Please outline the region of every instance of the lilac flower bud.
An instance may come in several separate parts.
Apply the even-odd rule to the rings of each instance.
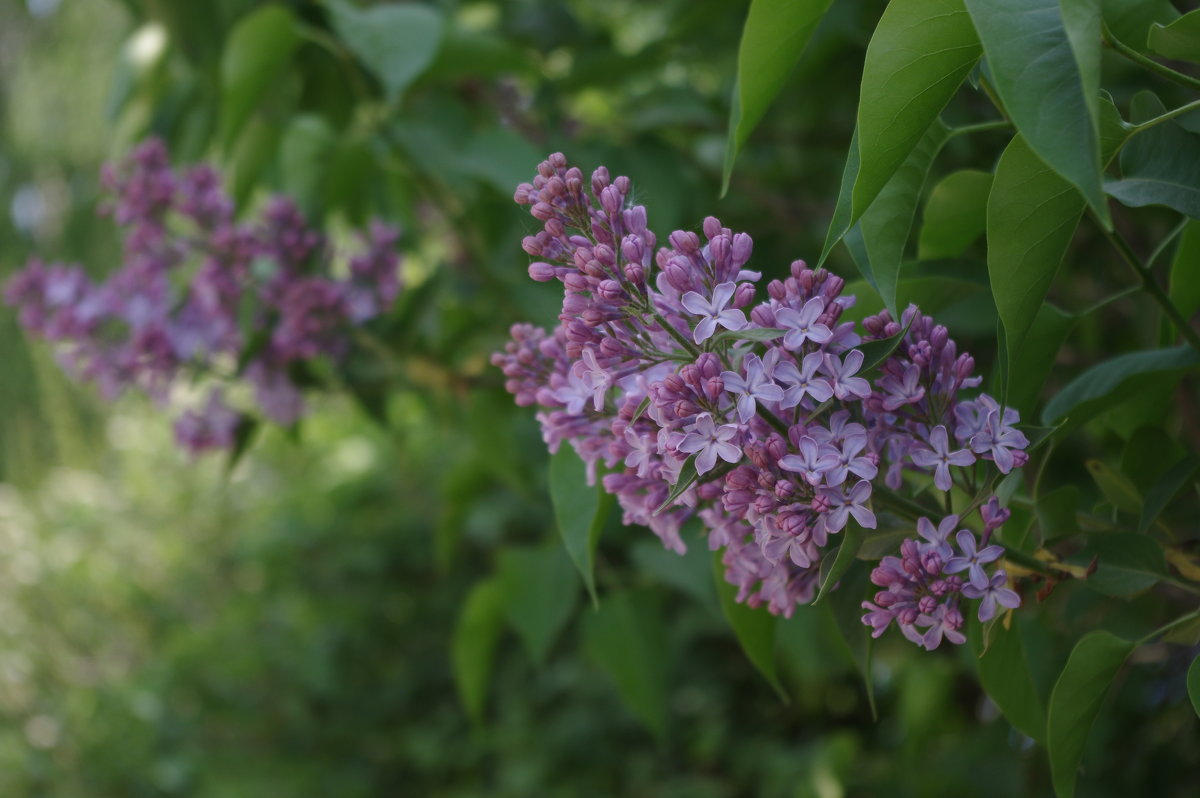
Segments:
[[[831,300],[839,296],[843,289],[845,282],[842,278],[836,275],[829,274],[823,285],[822,293],[827,299]]]
[[[745,466],[741,466],[729,473],[726,477],[725,485],[732,490],[752,490],[756,484],[756,480],[753,474],[753,470]]]
[[[919,612],[917,608],[910,607],[902,609],[897,612],[897,621],[902,624],[907,625],[915,624],[919,616]]]
[[[806,531],[807,521],[804,515],[790,513],[781,517],[779,524],[780,528],[788,534],[793,536],[797,536]]]
[[[760,515],[769,515],[775,510],[776,503],[772,496],[763,494],[759,494],[756,498],[754,504],[756,512]]]
[[[886,608],[895,604],[899,599],[896,594],[888,590],[887,590],[877,592],[874,598],[876,604],[881,607]]]
[[[645,272],[640,263],[627,263],[624,268],[624,273],[627,280],[639,289],[643,287],[645,283]]]
[[[786,298],[787,294],[786,289],[783,283],[776,279],[769,282],[767,286],[767,291],[770,298],[782,303]]]
[[[579,316],[589,308],[589,301],[583,294],[577,293],[567,293],[564,298],[562,308],[562,312],[570,316]],[[567,275],[569,277],[578,275]]]
[[[720,221],[715,217],[709,216],[704,219],[702,226],[703,232],[707,239],[711,240],[721,234],[722,228]]]
[[[774,490],[775,494],[781,501],[788,501],[796,494],[796,486],[792,482],[785,480],[780,480],[775,483]]]
[[[574,198],[579,196],[582,192],[582,178],[580,174],[568,172],[565,181],[566,191],[569,196]]]
[[[954,372],[957,379],[961,381],[970,377],[974,369],[974,358],[967,354],[962,354],[955,362]]]
[[[544,230],[550,235],[556,238],[563,236],[565,232],[565,227],[562,221],[557,218],[553,218],[546,221],[544,225]]]
[[[751,283],[746,282],[738,285],[735,291],[732,304],[733,308],[742,308],[750,304],[754,299],[756,291],[755,286]]]
[[[704,396],[711,402],[717,402],[723,394],[725,390],[724,382],[720,376],[707,378],[704,382]]]
[[[629,263],[641,264],[643,261],[645,250],[641,240],[638,236],[630,234],[625,236],[621,244],[621,250],[624,257]]]
[[[528,271],[530,277],[534,280],[540,282],[547,282],[555,279],[556,275],[555,267],[550,264],[543,262],[534,262],[530,264]]]
[[[538,256],[542,254],[542,246],[536,237],[532,236],[526,236],[522,242],[522,247],[526,253],[532,256]]]
[[[661,384],[666,391],[674,395],[681,395],[686,391],[687,385],[678,374],[668,374],[663,380]]]
[[[608,169],[604,166],[599,166],[593,172],[591,178],[591,183],[593,194],[600,195],[606,187],[610,185],[610,174]]]
[[[810,505],[811,510],[817,514],[823,514],[828,512],[832,506],[828,497],[822,494],[819,494],[811,500]]]
[[[611,302],[616,302],[624,299],[625,295],[620,283],[614,280],[609,279],[601,281],[597,287],[597,294],[606,301]]]
[[[711,240],[709,247],[709,256],[715,267],[719,269],[728,265],[731,249],[730,240],[727,236],[721,235]]]
[[[697,359],[695,364],[699,368],[702,375],[706,378],[718,377],[722,374],[724,370],[720,360],[714,353],[707,352],[701,354]]]
[[[698,392],[703,390],[702,382],[703,376],[697,364],[686,364],[680,370],[678,376],[686,385]]]
[[[756,306],[751,310],[750,317],[753,322],[759,326],[765,328],[773,328],[777,327],[776,318],[774,313],[770,306],[765,304],[761,304]]]
[[[749,261],[752,253],[753,246],[753,242],[750,236],[744,233],[738,233],[733,236],[731,259],[733,267],[739,267]]]
[[[586,324],[591,327],[597,327],[612,319],[611,316],[593,305],[582,312],[581,317]]]
[[[695,253],[700,250],[700,242],[698,237],[694,232],[678,230],[671,233],[669,237],[669,241],[675,250],[686,255]]]
[[[576,272],[566,274],[563,278],[563,283],[566,290],[574,293],[581,294],[591,289],[591,283],[586,277],[581,274]]]
[[[514,202],[521,205],[529,204],[530,198],[530,192],[533,191],[533,186],[528,183],[522,183],[517,186],[513,196]]]
[[[628,195],[631,188],[631,180],[626,176],[618,176],[613,182],[613,184],[623,196]]]
[[[787,444],[780,436],[772,436],[767,442],[766,450],[771,459],[776,463],[788,454]]]
[[[599,244],[595,247],[593,255],[596,260],[605,266],[613,266],[616,262],[616,256],[614,250],[609,246],[605,244]]]
[[[561,178],[556,175],[548,178],[540,194],[543,199],[548,201],[556,198],[566,193],[566,186]]]
[[[930,551],[921,556],[921,561],[922,567],[926,573],[932,576],[941,573],[943,566],[943,560],[936,552]]]
[[[925,595],[920,598],[918,602],[918,608],[921,613],[929,615],[935,611],[938,603],[936,597],[929,595]]]
[[[692,290],[693,285],[691,275],[688,269],[678,263],[673,259],[665,265],[664,272],[670,285],[678,291],[683,292]]]
[[[941,352],[949,339],[948,331],[944,326],[939,324],[934,327],[929,339],[931,348],[935,352]]]
[[[536,218],[542,221],[546,221],[555,217],[555,211],[551,205],[543,201],[539,201],[532,206],[530,213]]]
[[[602,190],[599,196],[601,205],[606,214],[611,218],[617,218],[623,203],[623,196],[616,186],[610,185]]]

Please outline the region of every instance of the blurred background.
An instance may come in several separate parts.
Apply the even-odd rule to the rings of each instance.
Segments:
[[[821,248],[854,120],[862,53],[883,3],[837,3],[739,160],[728,195],[718,198],[736,53],[747,4],[722,0],[527,0],[430,3],[442,22],[439,47],[417,76],[386,86],[349,56],[332,13],[363,14],[354,4],[241,0],[0,0],[0,279],[37,254],[104,273],[120,260],[120,241],[109,220],[96,217],[99,166],[153,133],[166,139],[177,162],[216,161],[244,210],[285,191],[334,236],[375,216],[402,226],[406,296],[380,335],[396,361],[349,363],[351,391],[314,396],[316,411],[292,432],[266,427],[240,461],[189,457],[172,445],[169,420],[147,400],[130,395],[110,405],[63,377],[47,347],[26,340],[9,308],[0,311],[0,795],[11,796],[872,796],[1051,794],[1044,754],[1009,726],[980,693],[966,648],[925,655],[888,640],[876,653],[877,722],[828,609],[801,610],[778,632],[786,704],[748,663],[718,612],[703,544],[678,560],[645,531],[608,521],[597,567],[599,586],[658,632],[650,682],[631,687],[603,652],[624,639],[594,614],[557,538],[546,488],[546,454],[530,411],[516,408],[487,360],[515,321],[553,322],[559,292],[528,280],[520,239],[535,225],[510,198],[546,154],[559,149],[587,172],[600,163],[631,177],[661,239],[712,214],[755,237],[755,263],[770,279]],[[1189,796],[1200,753],[1175,661],[1131,669],[1093,735],[1079,794]],[[567,580],[529,598],[547,614],[538,629],[499,629],[496,648],[471,649],[476,634],[461,615],[472,587],[536,559],[556,565]],[[977,251],[954,270],[919,275],[911,288],[983,365],[993,362],[995,318]],[[1117,625],[1140,618],[1145,608],[1076,590],[1053,595],[1046,609],[1061,623],[1099,613]],[[957,138],[938,170],[994,159],[1005,138]],[[1068,649],[1047,640],[1033,671],[1047,693]],[[475,662],[487,693],[466,709],[452,673]],[[1079,324],[1066,355],[1104,344],[1103,313]],[[1067,304],[1078,309],[1113,290],[1102,273],[1079,282]],[[262,13],[283,8],[296,37],[281,46]],[[239,68],[267,77],[249,97],[228,91]],[[857,273],[839,251],[830,266],[851,281]],[[855,283],[865,312],[879,307],[867,286]]]

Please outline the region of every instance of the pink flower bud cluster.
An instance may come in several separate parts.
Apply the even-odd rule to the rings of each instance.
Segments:
[[[206,164],[174,171],[162,141],[149,140],[101,174],[108,199],[102,209],[124,230],[124,264],[101,281],[93,281],[82,268],[33,260],[7,283],[4,297],[19,310],[21,324],[31,333],[55,344],[62,364],[76,378],[96,384],[107,398],[134,387],[161,401],[175,382],[198,373],[224,383],[243,380],[253,388],[259,412],[279,424],[292,424],[305,412],[302,391],[293,378],[293,369],[312,358],[341,355],[349,345],[349,327],[386,312],[400,291],[396,231],[376,222],[362,235],[363,251],[350,259],[346,278],[333,276],[332,254],[323,237],[309,226],[291,200],[281,197],[269,201],[256,221],[237,222],[233,202],[221,187],[220,175]],[[218,384],[200,407],[185,412],[176,423],[176,440],[191,452],[232,448],[242,415],[225,403],[225,385]]]
[[[600,167],[589,178],[556,153],[514,195],[543,226],[524,241],[533,280],[561,282],[565,291],[559,325],[550,333],[525,324],[513,326],[511,343],[493,357],[518,405],[538,405],[544,440],[552,451],[568,441],[588,465],[592,480],[603,465],[603,487],[617,497],[627,524],[647,525],[669,549],[685,551],[680,528],[694,516],[704,524],[710,549],[722,550],[727,580],[738,588],[738,600],[786,616],[815,595],[822,555],[849,523],[876,528],[876,506],[909,483],[931,482],[937,491],[973,490],[986,479],[987,460],[1003,474],[1025,463],[1027,440],[1015,427],[1017,414],[978,392],[973,358],[959,351],[945,330],[912,306],[896,321],[885,312],[857,324],[840,319],[855,297],[842,295],[843,279],[796,260],[785,279],[769,282],[766,299],[755,303],[760,273],[747,268],[752,249],[751,237],[725,228],[713,216],[703,220],[702,235],[678,230],[658,249],[644,207],[631,203],[631,182]],[[973,596],[954,576],[932,606],[926,586],[898,585],[887,609],[910,637],[932,648],[943,638],[958,642],[959,599]],[[896,346],[881,364],[868,363],[866,343],[891,338]],[[887,624],[877,615],[867,622],[880,631]],[[937,573],[954,562],[946,552]],[[919,612],[908,613],[910,595]]]

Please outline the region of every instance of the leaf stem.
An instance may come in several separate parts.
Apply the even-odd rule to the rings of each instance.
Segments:
[[[1132,62],[1167,79],[1196,90],[1200,90],[1200,80],[1186,75],[1159,63],[1143,55],[1119,40],[1113,35],[1106,23],[1102,22],[1102,40],[1105,45]]]
[[[1130,246],[1118,232],[1106,230],[1101,223],[1101,232],[1117,250],[1142,282],[1142,287],[1160,306],[1190,346],[1200,353],[1200,335],[1189,324],[1155,280],[1149,268],[1141,262]]]
[[[1149,642],[1160,635],[1178,626],[1193,620],[1200,618],[1200,609],[1198,609],[1179,617],[1144,636],[1135,643],[1139,647]]]
[[[1166,112],[1158,116],[1136,125],[1129,132],[1130,136],[1135,135],[1145,130],[1194,110],[1200,109],[1200,99],[1198,99],[1179,107]]]
[[[995,121],[973,124],[950,128],[947,134],[947,139],[962,135],[966,135],[981,132],[1006,129],[1012,127],[1012,123],[1007,120],[995,120]]]

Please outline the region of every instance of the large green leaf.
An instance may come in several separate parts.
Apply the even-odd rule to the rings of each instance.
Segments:
[[[1200,656],[1196,656],[1188,670],[1187,677],[1187,688],[1190,699],[1194,709],[1199,716],[1200,714]]]
[[[1041,307],[1084,209],[1084,201],[1072,186],[1034,154],[1022,135],[1017,135],[1007,146],[997,165],[987,207],[988,272],[996,307],[1004,326],[1009,362],[1017,363],[1022,344]]]
[[[451,660],[456,685],[465,708],[476,723],[482,722],[496,645],[503,628],[503,606],[501,585],[497,579],[490,578],[475,585],[466,599],[454,630],[451,642]]]
[[[812,603],[817,603],[831,590],[836,586],[842,577],[854,563],[865,536],[864,530],[852,518],[847,524],[840,543],[835,551],[828,553],[822,560],[820,568],[820,578],[818,591]]]
[[[412,82],[430,66],[440,47],[444,27],[441,15],[429,6],[413,3],[378,5],[365,10],[357,8],[346,0],[325,0],[335,32],[355,55],[379,80],[389,103],[397,102]]]
[[[896,299],[897,288],[904,250],[909,238],[916,209],[932,162],[948,137],[948,129],[936,119],[900,167],[894,173],[856,224],[846,235],[845,242],[863,276],[877,291],[894,318],[899,318]]]
[[[871,206],[872,202],[921,141],[981,54],[979,42],[962,0],[893,0],[886,8],[872,36],[865,58],[858,113],[859,166],[853,187],[852,212],[841,235]]]
[[[996,91],[1029,148],[1059,175],[1078,188],[1100,218],[1107,220],[1108,213],[1101,184],[1101,159],[1098,128],[1099,49],[1099,21],[1096,8],[1077,0],[1066,0],[1072,27],[1069,34],[1059,0],[1009,0],[1003,4],[986,0],[965,0],[984,49]]]
[[[1169,299],[1186,319],[1200,311],[1200,222],[1190,221],[1182,234],[1172,263],[1169,281]]]
[[[1072,423],[1079,423],[1122,400],[1137,389],[1139,379],[1153,376],[1179,374],[1200,364],[1200,354],[1186,345],[1173,348],[1143,351],[1124,354],[1094,366],[1075,378],[1047,404],[1042,413],[1043,424],[1052,425],[1070,415]]]
[[[722,195],[727,189],[735,161],[741,148],[783,86],[791,70],[809,42],[818,24],[833,0],[752,0],[739,46],[737,75],[730,113],[729,131],[724,165]]]
[[[1200,62],[1200,11],[1192,11],[1167,25],[1156,23],[1151,26],[1147,38],[1147,46],[1155,52],[1168,58]]]
[[[647,590],[607,593],[604,602],[595,612],[587,614],[583,623],[583,634],[587,653],[613,680],[628,708],[654,733],[660,738],[665,734],[667,713],[667,663],[669,654],[657,595]]]
[[[1023,418],[1030,418],[1047,378],[1054,366],[1058,352],[1077,319],[1047,302],[1042,304],[1021,343],[1019,357],[1016,368],[1011,369],[1008,379],[1007,404],[1021,412]]]
[[[725,569],[720,551],[712,554],[712,571],[722,612],[732,628],[743,650],[753,664],[780,696],[786,699],[786,695],[778,679],[775,656],[775,640],[776,618],[763,608],[752,608],[736,600],[736,588],[725,580]]]
[[[1088,734],[1114,677],[1135,646],[1132,642],[1121,639],[1105,631],[1094,631],[1083,637],[1073,650],[1052,692],[1047,715],[1046,743],[1050,759],[1053,785],[1058,798],[1071,798],[1074,793],[1078,767],[1082,758]]]
[[[1164,205],[1193,218],[1200,217],[1200,136],[1189,132],[1171,120],[1154,126],[1133,136],[1120,152],[1121,179],[1105,181],[1104,190],[1126,206]]]
[[[1130,532],[1112,532],[1092,535],[1089,539],[1089,545],[1077,555],[1080,562],[1086,564],[1095,556],[1098,568],[1083,583],[1089,588],[1106,595],[1120,597],[1129,597],[1147,590],[1167,575],[1165,558],[1161,546],[1147,535]]]
[[[1172,500],[1200,469],[1200,455],[1192,454],[1173,466],[1147,491],[1139,523],[1139,531],[1146,532]]]
[[[502,550],[499,555],[498,570],[505,616],[522,640],[534,661],[539,664],[544,662],[555,639],[572,614],[578,597],[578,585],[570,561],[561,546],[547,548],[514,548]]]
[[[857,126],[853,132],[842,174],[838,196],[819,260],[818,266],[823,265],[831,251],[844,237],[852,225],[853,215],[853,187],[857,178],[860,165],[858,141],[859,137]]]
[[[975,655],[980,683],[986,693],[1016,729],[1038,741],[1043,740],[1046,726],[1045,710],[1035,688],[1017,626],[1018,621],[1015,613],[1010,619],[1008,627],[1001,619],[992,625],[985,652],[984,647],[984,626],[972,618],[969,643]]]
[[[958,257],[985,231],[987,202],[992,182],[992,174],[976,170],[959,170],[945,177],[933,188],[925,205],[918,243],[918,255],[921,260],[932,260]]]
[[[632,559],[639,569],[653,576],[662,584],[671,586],[689,595],[714,615],[722,615],[713,579],[709,551],[702,541],[695,540],[695,535],[686,534],[695,526],[689,523],[684,530],[684,537],[688,542],[687,551],[681,555],[664,547],[656,538],[639,540],[631,550]]]
[[[873,717],[876,711],[871,665],[873,639],[870,634],[870,629],[861,621],[865,611],[861,605],[871,588],[870,573],[873,565],[860,559],[866,555],[866,544],[884,539],[887,553],[893,551],[899,546],[900,539],[892,540],[889,535],[871,535],[859,549],[857,560],[843,574],[839,585],[823,604],[829,606],[836,626],[851,658],[862,679]],[[911,537],[911,529],[906,533]],[[879,556],[871,556],[877,560]]]
[[[294,118],[284,132],[280,147],[280,172],[284,191],[296,200],[299,206],[309,218],[318,218],[324,209],[327,196],[326,189],[328,174],[337,145],[337,136],[322,117],[306,114]]]
[[[582,577],[594,604],[597,600],[594,576],[594,555],[604,523],[611,508],[611,502],[607,501],[600,485],[587,486],[587,467],[570,446],[564,445],[550,458],[549,485],[557,526],[567,552]]]
[[[1149,29],[1156,23],[1166,25],[1179,18],[1180,14],[1174,7],[1170,0],[1101,0],[1103,20],[1116,38],[1125,44],[1145,52]]]
[[[243,18],[231,31],[220,64],[221,88],[221,109],[220,138],[225,152],[230,152],[239,132],[258,103],[277,81],[301,41],[293,14],[281,5],[269,4]]]

